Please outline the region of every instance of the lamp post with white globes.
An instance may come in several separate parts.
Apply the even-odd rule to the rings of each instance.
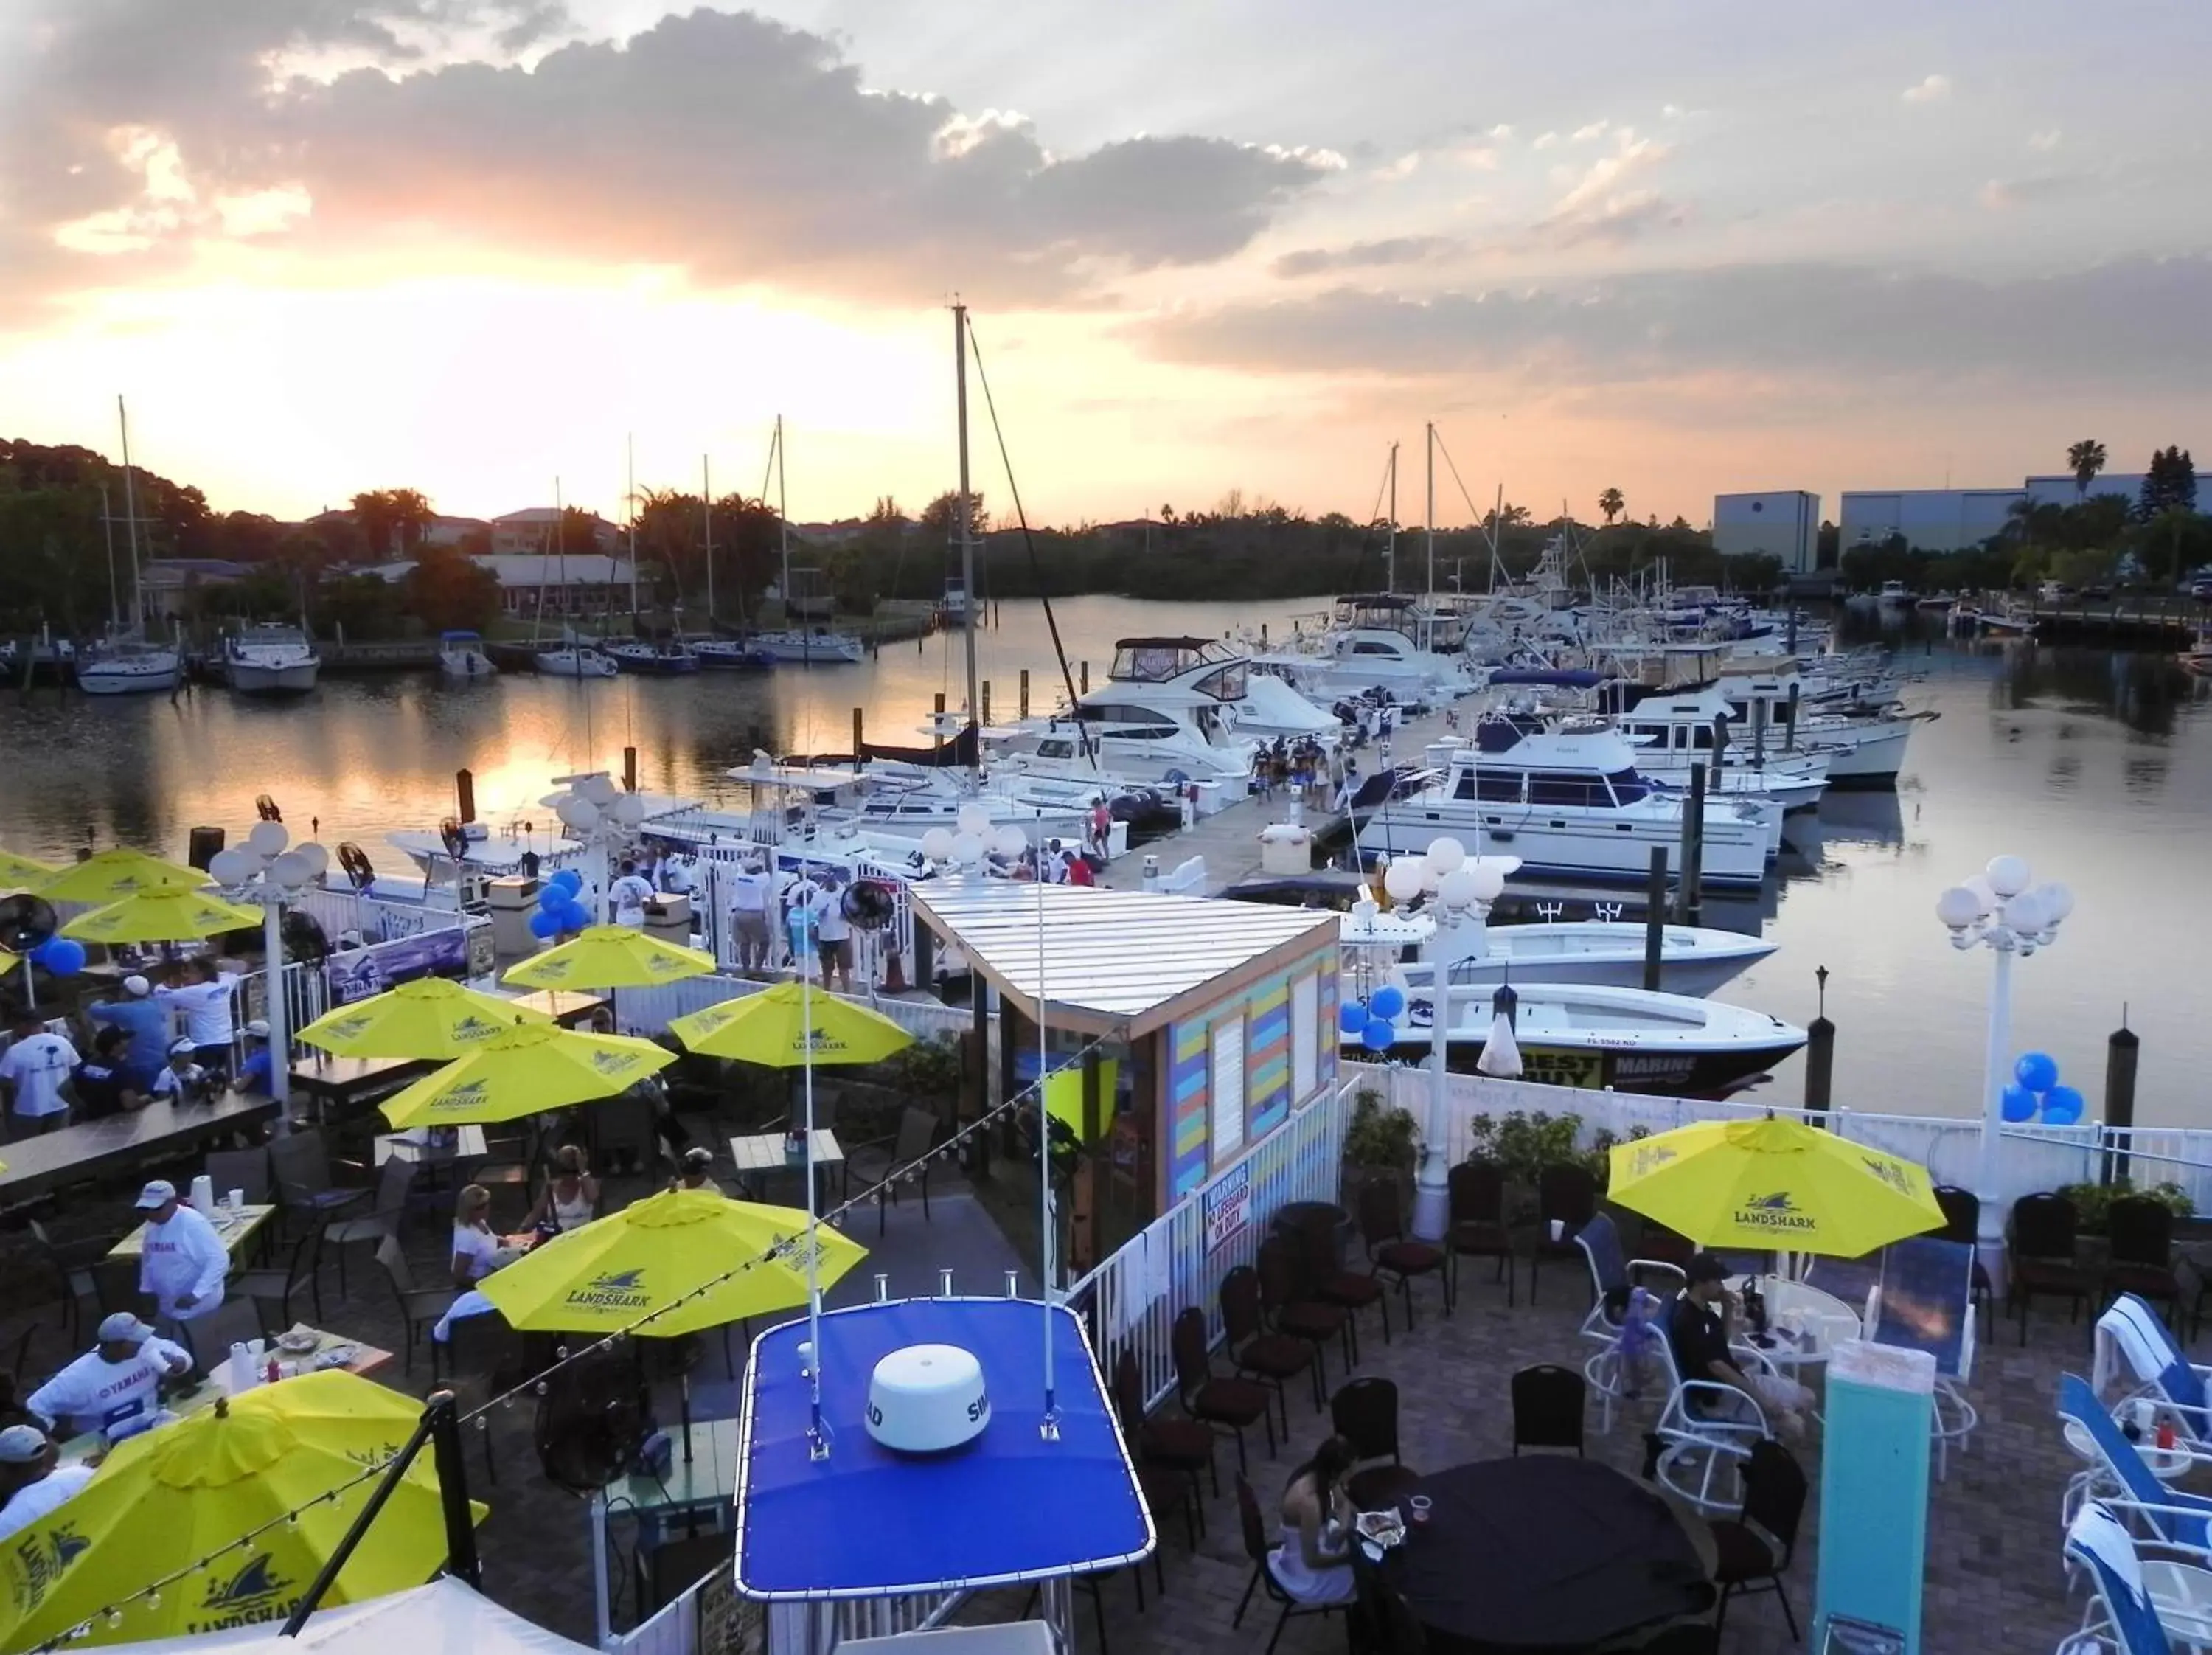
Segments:
[[[560,822],[590,851],[592,883],[589,904],[593,924],[610,921],[611,852],[615,844],[625,841],[644,818],[644,801],[637,795],[623,789],[604,771],[555,778],[568,790],[551,800]]]
[[[210,858],[208,874],[234,900],[260,906],[263,910],[270,1095],[277,1102],[276,1131],[287,1131],[290,1033],[285,999],[282,917],[283,904],[294,900],[326,870],[330,859],[325,848],[312,841],[291,848],[288,831],[280,821],[263,820],[249,831],[245,845],[228,848]]]
[[[1978,1253],[1996,1292],[2002,1292],[2003,1221],[1998,1171],[2002,1126],[2002,1100],[2010,1065],[2011,970],[2014,955],[2025,957],[2053,942],[2075,903],[2071,891],[2063,885],[2033,885],[2030,866],[2021,857],[2002,855],[1990,861],[1984,873],[1941,892],[1936,904],[1937,916],[1950,932],[1953,946],[1963,952],[1981,945],[1991,950],[1995,962],[1988,1016],[1984,1094],[1984,1118],[1975,1190],[1979,1202]]]

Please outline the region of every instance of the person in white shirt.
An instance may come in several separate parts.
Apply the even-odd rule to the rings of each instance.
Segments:
[[[769,918],[771,879],[763,865],[756,860],[743,863],[732,879],[731,910],[740,970],[747,975],[767,969],[771,952]]]
[[[192,1360],[183,1347],[156,1336],[151,1328],[127,1311],[110,1314],[99,1326],[95,1348],[72,1361],[27,1398],[27,1409],[55,1430],[95,1430],[112,1443],[160,1422],[159,1386],[164,1379],[180,1378],[191,1371]]]
[[[680,853],[672,852],[664,860],[659,875],[660,889],[671,893],[690,894],[696,890],[691,858]]]
[[[210,1073],[196,1060],[198,1049],[189,1037],[179,1037],[170,1048],[170,1062],[156,1074],[149,1094],[155,1098],[169,1097],[182,1104],[205,1100],[210,1092]]]
[[[441,1344],[448,1341],[453,1322],[496,1308],[477,1287],[483,1279],[522,1256],[522,1250],[507,1246],[492,1230],[488,1220],[492,1201],[489,1190],[480,1185],[465,1185],[457,1196],[453,1230],[452,1277],[459,1295],[448,1311],[433,1327],[433,1338]]]
[[[179,1322],[206,1314],[221,1303],[231,1259],[210,1220],[179,1201],[173,1183],[156,1179],[143,1187],[136,1206],[147,1214],[139,1282],[140,1291],[155,1299],[160,1316]]]
[[[219,971],[212,960],[204,958],[186,962],[183,983],[157,987],[154,992],[157,1004],[183,1019],[182,1034],[191,1042],[197,1063],[227,1074],[231,1064],[234,1042],[233,991],[240,978],[236,974]]]
[[[0,1057],[0,1084],[9,1095],[10,1136],[27,1136],[58,1129],[69,1123],[70,1103],[62,1088],[82,1060],[68,1038],[48,1032],[36,1014],[27,1011],[15,1019],[13,1042]]]
[[[850,924],[843,910],[842,893],[836,887],[834,877],[823,873],[808,900],[813,914],[813,928],[824,988],[832,986],[833,977],[842,981],[845,992],[851,993],[854,951]]]
[[[645,906],[656,894],[651,882],[640,875],[635,861],[625,861],[622,865],[621,873],[609,886],[609,897],[614,905],[616,923],[641,928],[645,921]]]
[[[0,1541],[8,1538],[67,1503],[93,1479],[94,1469],[87,1465],[59,1468],[55,1445],[34,1426],[18,1424],[0,1431]]]

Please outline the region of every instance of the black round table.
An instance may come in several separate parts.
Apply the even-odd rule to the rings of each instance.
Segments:
[[[1434,1501],[1430,1519],[1386,1555],[1382,1573],[1430,1634],[1431,1651],[1462,1655],[1491,1652],[1574,1651],[1707,1609],[1715,1597],[1703,1560],[1673,1508],[1644,1484],[1597,1463],[1553,1455],[1472,1463],[1425,1477],[1418,1491]]]

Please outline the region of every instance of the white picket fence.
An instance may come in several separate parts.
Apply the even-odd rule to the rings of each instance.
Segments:
[[[1134,1349],[1149,1404],[1167,1394],[1175,1385],[1170,1330],[1176,1313],[1194,1304],[1206,1311],[1210,1340],[1221,1336],[1217,1294],[1221,1280],[1234,1267],[1252,1263],[1276,1214],[1292,1202],[1338,1202],[1343,1139],[1358,1082],[1352,1080],[1314,1099],[1249,1149],[1244,1155],[1084,1276],[1068,1290],[1067,1302],[1089,1319],[1103,1366],[1109,1367],[1124,1347]],[[1231,1223],[1234,1191],[1243,1190],[1240,1220]]]
[[[950,1591],[911,1596],[771,1604],[764,1616],[760,1655],[825,1655],[843,1641],[927,1630],[941,1625],[969,1594]],[[702,1646],[700,1612],[710,1586],[719,1586],[718,1595],[727,1592],[726,1564],[702,1577],[635,1630],[611,1637],[606,1648],[621,1655],[696,1655]],[[727,1641],[726,1632],[715,1640],[718,1647]],[[750,1655],[743,1650],[723,1655]]]

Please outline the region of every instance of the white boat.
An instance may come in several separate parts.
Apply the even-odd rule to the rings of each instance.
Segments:
[[[1893,580],[1883,582],[1876,594],[1876,601],[1879,606],[1886,608],[1907,607],[1912,601],[1912,595],[1904,582]]]
[[[1613,718],[1617,729],[1636,746],[1638,771],[1686,782],[1692,764],[1706,765],[1709,787],[1765,794],[1791,811],[1815,806],[1826,791],[1832,759],[1828,751],[1793,749],[1787,745],[1790,733],[1766,727],[1765,703],[1754,703],[1753,712],[1759,727],[1747,732],[1726,699],[1710,689],[1646,697]],[[1713,761],[1717,726],[1729,733],[1717,767]]]
[[[817,765],[777,764],[765,753],[757,753],[751,764],[726,772],[735,787],[729,805],[688,805],[649,817],[643,831],[657,837],[692,845],[739,842],[806,844],[835,840],[850,848],[876,845],[890,855],[904,856],[934,828],[958,831],[961,812],[969,806],[983,808],[992,829],[1017,825],[1033,842],[1057,837],[1080,844],[1089,825],[1089,800],[1025,800],[1006,793],[968,786],[964,771],[920,771],[873,764],[860,770]]]
[[[319,655],[302,629],[284,623],[249,626],[225,639],[224,672],[232,691],[249,695],[298,695],[314,689],[321,663]]]
[[[497,670],[486,651],[481,636],[471,630],[450,630],[441,634],[439,657],[441,671],[447,676],[462,679],[481,679],[494,676]]]
[[[860,638],[822,625],[756,632],[746,641],[750,649],[775,661],[809,665],[857,664],[865,660],[865,644]]]
[[[1550,875],[1625,881],[1646,878],[1653,845],[1680,857],[1685,805],[1681,794],[1656,787],[1638,771],[1634,749],[1602,720],[1529,735],[1505,720],[1479,722],[1473,742],[1458,747],[1447,767],[1422,769],[1358,816],[1356,843],[1363,855],[1418,854],[1440,835],[1457,836],[1474,850],[1510,852],[1532,871]],[[1711,886],[1755,886],[1780,847],[1782,810],[1771,802],[1723,796],[1705,804],[1701,877]]]
[[[534,657],[537,670],[542,674],[568,678],[605,678],[616,677],[618,669],[613,658],[594,646],[574,642],[551,649],[538,651]]]
[[[972,609],[967,591],[958,580],[946,582],[937,611],[937,618],[939,625],[948,630],[966,626],[971,623]]]
[[[1790,673],[1729,674],[1712,686],[1738,719],[1748,725],[1759,703],[1765,703],[1768,729],[1785,731],[1785,748],[1826,754],[1828,759],[1827,783],[1832,788],[1895,787],[1915,719],[1893,711],[1866,716],[1841,716],[1814,711],[1808,714],[1802,693],[1796,709],[1794,742],[1788,736],[1792,715],[1789,690]]]
[[[1346,1000],[1355,999],[1381,971],[1401,971],[1413,994],[1426,994],[1441,960],[1454,986],[1538,982],[1635,989],[1643,985],[1647,934],[1644,923],[1626,922],[1550,922],[1492,927],[1479,910],[1431,910],[1431,904],[1382,913],[1370,901],[1357,904],[1340,922],[1340,942],[1346,960]],[[1775,951],[1775,945],[1761,938],[1715,928],[1668,924],[1661,928],[1660,991],[1703,998]],[[1407,945],[1419,948],[1419,958],[1401,964],[1398,956]],[[1517,858],[1492,858],[1501,864],[1517,864]]]
[[[76,659],[76,673],[77,686],[88,695],[107,696],[143,693],[165,693],[175,690],[183,678],[180,651],[169,645],[150,643],[136,637],[124,636],[98,643]]]
[[[1806,1030],[1765,1013],[1711,1000],[1630,988],[1516,982],[1513,1025],[1525,1078],[1588,1087],[1680,1097],[1727,1096],[1758,1081],[1807,1042]],[[1447,1068],[1457,1072],[1473,1072],[1494,1029],[1498,987],[1480,984],[1447,990]],[[1416,1060],[1425,1057],[1431,1049],[1433,991],[1411,995],[1397,1042],[1384,1056]]]
[[[1457,613],[1436,611],[1414,598],[1401,594],[1358,594],[1339,598],[1331,622],[1316,631],[1296,631],[1286,647],[1259,657],[1307,697],[1329,704],[1343,697],[1386,689],[1399,701],[1418,704],[1439,697],[1455,698],[1479,686],[1463,652],[1467,625]]]
[[[775,658],[770,654],[757,648],[749,639],[708,638],[692,642],[690,646],[700,668],[707,670],[733,671],[760,671],[774,666]]]
[[[1346,725],[1333,711],[1316,704],[1283,678],[1271,673],[1249,671],[1244,680],[1244,697],[1231,707],[1231,727],[1238,734],[1270,741],[1279,737],[1292,741],[1312,740],[1331,749],[1341,742]]]
[[[698,671],[701,664],[693,646],[676,639],[631,638],[605,642],[602,651],[615,661],[618,670],[650,675],[677,675]]]
[[[1073,709],[986,732],[994,764],[1026,769],[1028,759],[1089,761],[1103,771],[1135,782],[1191,781],[1231,783],[1240,798],[1258,751],[1258,744],[1239,732],[1236,713],[1247,697],[1249,657],[1222,641],[1187,636],[1121,638],[1107,683],[1079,697]]]

